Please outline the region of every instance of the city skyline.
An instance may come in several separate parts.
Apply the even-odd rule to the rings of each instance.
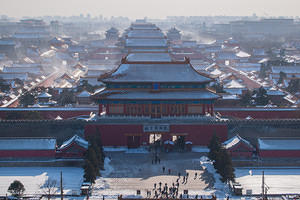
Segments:
[[[91,0],[82,1],[80,0],[65,0],[61,1],[57,0],[48,1],[30,0],[23,1],[15,0],[1,0],[0,14],[12,17],[20,18],[25,16],[29,17],[46,16],[77,16],[81,14],[85,15],[90,14],[92,17],[101,15],[105,17],[116,16],[123,16],[131,18],[131,19],[147,17],[152,18],[164,18],[167,16],[212,16],[216,15],[239,16],[249,16],[255,14],[259,16],[269,17],[274,16],[283,16],[294,17],[300,15],[298,8],[300,4],[298,0],[277,1],[267,0],[262,1],[258,0],[247,1],[229,0],[225,0],[221,1],[217,0],[189,0],[185,1],[179,0],[165,0],[161,1],[157,0],[148,1],[144,0],[130,0],[126,1],[114,0],[101,0],[103,1]]]

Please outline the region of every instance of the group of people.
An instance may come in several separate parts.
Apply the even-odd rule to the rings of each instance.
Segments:
[[[172,186],[168,186],[168,184],[166,183],[163,185],[160,181],[158,184],[154,183],[154,186],[152,190],[147,190],[147,198],[150,198],[152,195],[150,194],[153,194],[154,199],[155,198],[177,198],[178,196],[179,185],[178,181],[175,185],[175,183],[172,183]],[[152,192],[153,190],[153,193]]]
[[[180,184],[186,184],[188,180],[189,176],[189,175],[188,171],[183,177],[180,172],[178,174],[178,178],[176,179],[176,183],[172,183],[172,184],[170,187],[166,182],[163,186],[162,182],[156,183],[154,183],[153,188],[152,190],[147,190],[147,198],[152,198],[150,197],[159,198],[182,198],[182,194],[178,195]],[[164,165],[162,168],[163,173],[165,173],[166,169]],[[168,174],[171,174],[171,169],[168,169]],[[197,177],[197,173],[195,173],[194,179],[198,178]],[[182,177],[182,181],[181,182],[181,177]]]

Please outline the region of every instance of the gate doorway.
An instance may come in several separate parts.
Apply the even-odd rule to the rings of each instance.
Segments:
[[[158,150],[162,148],[162,134],[149,134],[149,143],[152,150],[153,148],[154,152],[155,152],[159,151]]]
[[[183,135],[175,135],[172,137],[173,143],[174,141],[174,146],[175,150],[182,151],[186,150],[185,149],[185,137],[187,136]]]
[[[127,136],[127,147],[130,148],[136,148],[140,147],[140,136]]]

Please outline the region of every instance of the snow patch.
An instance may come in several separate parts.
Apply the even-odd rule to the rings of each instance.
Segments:
[[[192,148],[192,152],[207,153],[209,152],[209,149],[205,146],[193,146]]]
[[[207,171],[213,175],[215,181],[214,186],[215,191],[214,192],[214,196],[215,194],[217,198],[224,198],[230,194],[230,190],[228,185],[223,183],[220,179],[221,177],[216,171],[213,165],[213,162],[206,157],[207,156],[202,156],[200,159],[200,163],[203,168],[207,169]]]

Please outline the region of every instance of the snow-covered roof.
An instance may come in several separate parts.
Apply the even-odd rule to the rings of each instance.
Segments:
[[[38,98],[51,98],[52,96],[52,95],[46,92],[42,92],[39,96],[38,94]]]
[[[274,95],[279,96],[283,96],[286,94],[280,90],[273,87],[268,90],[267,91],[267,95],[276,96]]]
[[[15,45],[15,42],[13,40],[7,39],[0,39],[0,45]]]
[[[114,28],[116,27],[112,27],[105,32],[115,33],[118,33],[119,32],[118,29]]]
[[[230,82],[224,85],[224,88],[244,88],[246,87],[235,80],[231,80]]]
[[[165,39],[156,39],[150,38],[152,39],[140,38],[128,38],[127,40],[126,38],[125,45],[127,47],[167,47],[167,40]]]
[[[0,150],[55,150],[56,146],[56,139],[52,138],[0,138]]]
[[[92,95],[90,93],[85,90],[83,91],[76,96],[78,97],[89,97]]]
[[[105,91],[98,93],[101,95],[105,95],[105,98],[110,99],[124,99],[128,100],[133,99],[154,100],[162,100],[166,99],[171,100],[178,100],[182,99],[189,100],[212,99],[216,99],[220,97],[218,95],[207,90],[189,91],[174,91],[156,92],[158,93],[147,91],[126,91],[122,90],[118,91],[114,90],[105,90]]]
[[[63,118],[58,115],[55,119],[56,120],[63,120]]]
[[[0,73],[0,77],[4,79],[5,80],[11,80],[15,79],[26,80],[28,79],[28,74],[26,73]]]
[[[247,58],[251,56],[251,55],[243,51],[238,51],[240,52],[236,53],[236,56],[243,58]]]
[[[259,138],[258,141],[258,146],[260,150],[300,150],[300,138]]]
[[[59,150],[64,149],[66,148],[74,142],[80,146],[87,149],[88,147],[88,141],[84,140],[84,139],[77,135],[75,135],[68,140],[63,143],[59,148]]]
[[[172,60],[172,59],[169,53],[131,53],[126,57],[127,59],[127,61],[134,62],[139,62],[144,61],[149,62],[147,61],[154,62],[171,62]]]
[[[255,150],[253,146],[249,143],[251,142],[249,142],[238,135],[237,135],[233,137],[223,143],[224,147],[227,149],[229,149],[241,143],[243,143],[252,149]]]
[[[280,74],[278,73],[283,72],[287,74],[299,74],[300,72],[300,66],[273,66],[271,67],[272,73],[275,73]]]
[[[223,96],[222,94],[222,99],[229,100],[237,100],[241,98],[237,95],[235,94],[224,94]]]
[[[212,79],[202,75],[195,71],[195,70],[190,64],[180,63],[154,64],[144,64],[140,64],[121,64],[120,66],[110,77],[103,79],[103,82],[210,82]]]
[[[133,30],[131,31],[127,34],[128,38],[163,38],[164,36],[164,34],[159,30]]]
[[[214,76],[218,76],[222,74],[223,72],[216,68],[216,69],[211,72],[209,73]]]
[[[41,71],[39,67],[5,67],[7,66],[3,67],[3,72],[10,73],[26,73],[37,74],[41,74]]]

